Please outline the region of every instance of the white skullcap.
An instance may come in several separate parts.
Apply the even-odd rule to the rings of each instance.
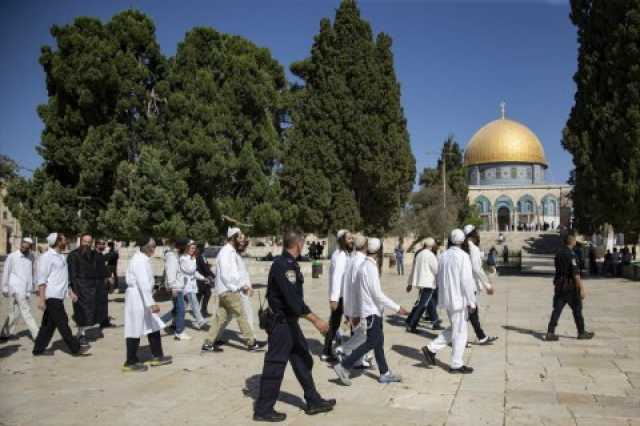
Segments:
[[[337,232],[336,237],[338,239],[342,238],[348,231],[349,230],[343,229],[342,229]]]
[[[458,245],[462,244],[465,240],[465,236],[463,231],[459,229],[455,229],[451,232],[450,236],[450,239],[453,244]]]
[[[475,227],[473,225],[469,224],[468,224],[464,226],[463,231],[466,237],[467,234],[468,235],[475,230]]]
[[[358,235],[355,236],[354,241],[354,245],[356,249],[360,250],[366,246],[367,244],[367,238],[363,235],[358,234]]]
[[[239,228],[235,227],[230,227],[227,232],[227,239],[231,239],[234,235],[241,233],[241,231]]]
[[[380,250],[381,246],[381,242],[380,239],[376,238],[369,238],[368,241],[368,250],[367,248],[368,253],[372,254],[376,253]]]
[[[22,239],[22,242],[29,243],[27,244],[33,245],[33,240],[31,238],[27,237],[26,237]]]
[[[435,246],[435,241],[432,237],[428,237],[425,241],[425,246],[430,248],[434,246]]]
[[[58,237],[58,234],[56,233],[50,233],[47,237],[46,239],[49,246],[53,246],[55,243]]]

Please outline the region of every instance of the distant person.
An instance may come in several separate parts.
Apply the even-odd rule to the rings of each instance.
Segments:
[[[553,310],[548,326],[548,330],[546,335],[545,340],[550,341],[557,341],[559,337],[555,333],[556,327],[564,306],[568,304],[572,310],[574,319],[578,333],[578,339],[585,340],[592,339],[595,333],[586,331],[582,311],[582,305],[583,301],[586,296],[586,291],[580,276],[580,272],[574,250],[576,243],[575,235],[567,234],[564,239],[564,246],[558,252],[555,257],[555,264]]]
[[[606,276],[613,275],[614,264],[613,260],[613,256],[610,250],[607,250],[604,258],[603,273]]]
[[[589,272],[591,276],[597,276],[598,274],[598,269],[596,252],[596,248],[594,246],[590,246],[588,254],[589,258]]]
[[[636,259],[636,245],[634,244],[631,249],[632,259],[633,260],[635,261]]]
[[[396,262],[396,266],[398,275],[404,275],[404,249],[402,246],[402,242],[400,241],[394,250]]]
[[[504,245],[502,253],[503,261],[504,265],[507,266],[509,262],[509,249],[507,245]]]
[[[107,268],[107,273],[110,285],[109,290],[110,293],[114,291],[118,286],[117,267],[119,256],[118,252],[113,241],[108,241],[107,245],[109,249],[105,256],[104,254]]]
[[[202,314],[201,307],[198,300],[198,288],[197,281],[206,278],[198,272],[196,256],[197,248],[196,244],[193,240],[189,240],[185,249],[179,257],[179,267],[177,277],[179,281],[183,283],[183,292],[191,308],[191,314],[194,318],[193,327],[197,329],[201,329],[207,325],[207,321]]]
[[[215,276],[203,255],[204,251],[204,244],[199,244],[197,247],[196,257],[197,271],[204,279],[197,279],[198,293],[198,301],[201,307],[201,313],[204,318],[209,317],[208,306],[212,293],[212,285],[214,284]]]
[[[497,251],[494,246],[489,250],[487,258],[487,265],[491,274],[495,274],[496,272],[497,260]]]
[[[116,327],[111,321],[108,309],[109,300],[108,297],[110,287],[109,280],[109,274],[107,260],[104,255],[106,247],[106,243],[104,239],[98,237],[95,241],[96,264],[98,269],[97,274],[98,277],[102,276],[104,278],[96,280],[96,321],[101,329]]]

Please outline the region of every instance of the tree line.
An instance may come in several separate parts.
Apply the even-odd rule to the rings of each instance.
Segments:
[[[390,229],[409,197],[415,178],[415,165],[394,68],[391,37],[382,33],[375,36],[353,0],[342,1],[333,20],[323,19],[308,57],[289,67],[301,83],[288,83],[283,66],[268,51],[243,37],[221,33],[210,27],[196,27],[187,32],[173,57],[164,56],[156,39],[154,22],[141,11],[126,10],[104,23],[93,17],[78,17],[72,24],[51,27],[55,45],[41,48],[40,63],[45,72],[48,101],[37,109],[44,126],[38,151],[44,163],[29,178],[11,177],[6,201],[27,234],[44,235],[52,229],[73,234],[87,231],[127,241],[146,234],[170,238],[185,235],[212,241],[223,231],[225,215],[253,225],[250,232],[256,235],[274,234],[287,226],[300,226],[304,231],[323,233],[343,227],[381,234]]]

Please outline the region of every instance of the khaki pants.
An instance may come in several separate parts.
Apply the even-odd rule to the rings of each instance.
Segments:
[[[255,343],[255,337],[247,319],[246,313],[243,307],[241,298],[239,292],[233,293],[229,292],[223,294],[218,297],[218,307],[212,323],[211,329],[209,333],[209,339],[213,342],[215,342],[232,317],[236,318],[242,335],[246,340],[247,345]]]
[[[17,319],[21,316],[30,331],[32,338],[34,341],[39,331],[39,329],[32,315],[29,300],[23,295],[15,294],[9,298],[9,313],[7,318],[5,321],[0,334],[4,336],[14,335],[16,331],[16,325]]]

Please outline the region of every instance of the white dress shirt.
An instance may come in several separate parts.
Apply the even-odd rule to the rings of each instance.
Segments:
[[[382,317],[384,308],[386,307],[397,313],[401,307],[399,305],[384,294],[381,288],[377,264],[375,260],[367,256],[360,266],[356,275],[355,285],[359,288],[360,308],[360,316],[363,318],[373,315]]]
[[[449,311],[459,311],[468,307],[475,308],[476,302],[474,289],[475,285],[473,277],[471,261],[469,255],[458,246],[453,246],[442,254],[438,267],[437,281],[438,291],[438,306]]]
[[[482,266],[482,255],[479,248],[471,241],[468,241],[470,260],[471,258],[473,277],[475,281],[476,287],[478,291],[487,291],[492,289],[491,283]]]
[[[245,287],[249,287],[249,275],[243,260],[231,243],[227,243],[219,252],[216,259],[217,267],[217,273],[215,279],[215,290],[218,296],[228,292],[236,292]]]
[[[165,275],[166,283],[167,287],[173,290],[183,290],[184,284],[178,280],[178,276],[179,263],[177,253],[173,250],[166,251],[164,256],[165,260]]]
[[[355,284],[355,280],[357,272],[360,266],[366,259],[366,255],[361,252],[357,251],[350,257],[343,278],[342,294],[343,300],[343,307],[344,315],[350,318],[361,318],[358,293],[359,289]]]
[[[6,257],[4,264],[2,279],[2,292],[7,293],[11,296],[16,295],[27,296],[34,291],[33,275],[34,267],[34,259],[31,253],[25,256],[19,249]]]
[[[50,298],[63,300],[67,296],[68,290],[68,269],[65,256],[50,247],[43,255],[39,257],[37,269],[38,270],[37,281],[38,286],[46,285],[45,298],[50,300]]]
[[[348,263],[349,255],[344,250],[338,249],[334,251],[331,257],[329,276],[329,300],[332,302],[338,302],[341,296],[343,277]]]
[[[436,279],[438,268],[438,261],[436,257],[430,249],[426,248],[420,251],[415,257],[411,273],[408,282],[410,287],[427,288],[436,289]]]

